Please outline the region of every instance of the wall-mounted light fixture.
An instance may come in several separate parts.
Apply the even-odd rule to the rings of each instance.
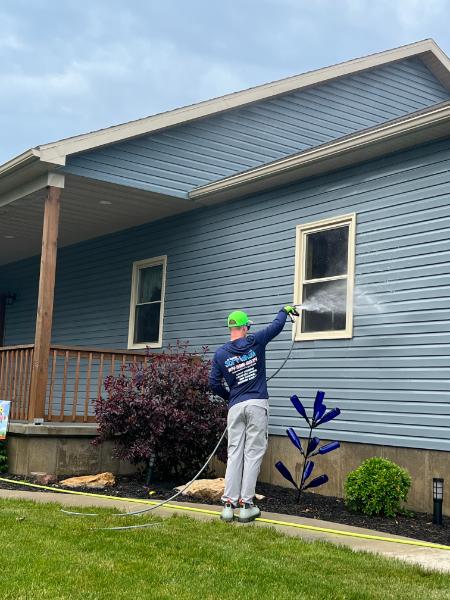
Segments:
[[[443,525],[442,515],[443,495],[443,490],[444,480],[441,478],[433,478],[433,524]]]
[[[5,297],[6,299],[6,305],[10,305],[9,306],[14,304],[17,298],[17,297],[16,293],[10,292],[8,292]]]

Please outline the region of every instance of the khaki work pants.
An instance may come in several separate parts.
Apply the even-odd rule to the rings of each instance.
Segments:
[[[240,500],[247,503],[252,503],[254,499],[256,484],[263,458],[267,448],[268,440],[268,409],[258,405],[253,405],[245,401],[235,405],[229,410],[227,422],[228,436],[228,456],[225,480],[225,489],[222,501],[228,501],[236,506]]]

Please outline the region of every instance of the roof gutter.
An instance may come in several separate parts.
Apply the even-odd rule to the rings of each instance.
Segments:
[[[34,148],[28,150],[8,161],[0,166],[0,178],[6,176],[19,169],[35,161],[40,159],[40,154],[38,150]]]
[[[239,195],[256,192],[269,187],[274,187],[362,162],[415,145],[450,135],[450,103],[436,108],[361,132],[331,142],[300,153],[197,188],[189,192],[189,197],[194,200],[206,199],[210,198],[214,201],[226,200]]]

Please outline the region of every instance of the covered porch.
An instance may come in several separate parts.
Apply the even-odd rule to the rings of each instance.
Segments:
[[[128,350],[126,344],[121,348],[100,348],[95,343],[88,347],[75,345],[71,338],[55,345],[52,340],[52,331],[58,248],[75,244],[180,213],[195,207],[196,203],[185,198],[175,198],[148,191],[49,170],[42,162],[37,163],[29,158],[23,160],[20,170],[16,170],[0,179],[0,398],[11,401],[11,417],[13,422],[17,421],[38,424],[45,422],[74,423],[91,423],[95,421],[94,402],[102,393],[104,380],[108,375],[118,374],[123,365],[147,361],[145,350]],[[34,340],[8,330],[8,314],[15,309],[14,304],[25,301],[14,288],[14,283],[3,277],[1,268],[40,254],[40,267],[37,297],[26,301],[35,305]],[[10,336],[21,342],[15,345],[7,344]]]
[[[90,443],[96,434],[95,415],[95,401],[104,391],[104,382],[107,375],[119,374],[123,366],[147,362],[146,349],[129,349],[125,340],[122,347],[106,347],[100,338],[97,344],[94,331],[91,345],[78,345],[71,336],[58,334],[56,342],[52,336],[57,278],[58,249],[98,238],[195,208],[196,204],[186,198],[175,198],[147,191],[49,170],[48,164],[25,161],[18,170],[0,177],[0,399],[12,401],[9,439],[10,471],[22,474],[38,471],[53,471],[59,474],[79,473],[106,468],[111,464],[111,455],[106,456],[105,449],[95,451]],[[13,276],[17,266],[28,260],[39,261],[39,276],[33,287],[34,295],[16,289]],[[23,327],[15,309],[26,303],[27,324]],[[77,449],[71,453],[71,462],[67,458],[67,446],[76,442]],[[115,471],[127,472],[130,465],[116,465]]]

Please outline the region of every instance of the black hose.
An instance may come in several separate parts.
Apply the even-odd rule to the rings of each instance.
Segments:
[[[160,502],[154,506],[136,511],[124,513],[118,513],[114,516],[122,517],[133,516],[153,511],[174,500],[191,486],[194,481],[196,481],[209,464],[215,455],[227,432],[227,428],[225,428],[217,444],[205,463],[195,477],[191,480],[180,490],[175,494],[169,498]],[[278,374],[284,367],[291,355],[296,341],[297,325],[298,321],[295,321],[295,323],[292,342],[287,355],[280,367],[270,376],[266,380],[267,383]],[[143,525],[137,525],[121,527],[102,528],[102,530],[117,530],[136,529],[148,527],[155,524],[145,524]],[[99,513],[85,513],[69,511],[61,509],[61,512],[69,515],[82,516],[99,516]]]

